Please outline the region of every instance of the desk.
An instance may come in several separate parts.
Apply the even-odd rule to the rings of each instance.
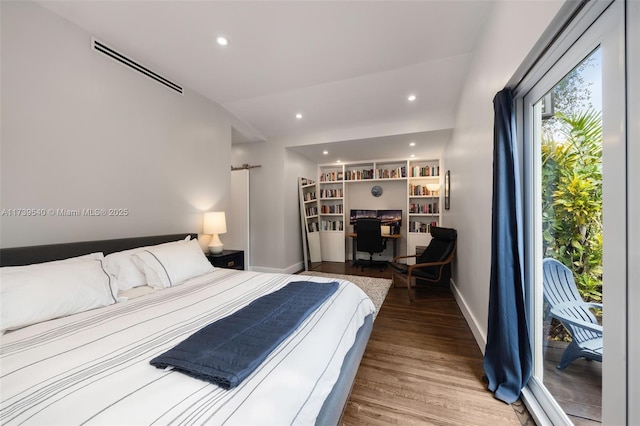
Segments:
[[[387,240],[391,240],[393,245],[392,250],[394,259],[397,255],[397,240],[401,239],[401,234],[382,234],[382,238]],[[356,254],[357,252],[356,248],[357,246],[356,242],[357,238],[357,234],[354,232],[346,233],[347,237],[353,238],[352,247],[352,264],[355,264],[357,258]]]

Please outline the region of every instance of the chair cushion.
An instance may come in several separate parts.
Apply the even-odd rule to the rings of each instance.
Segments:
[[[454,247],[455,243],[454,241],[448,241],[436,239],[432,239],[430,243],[419,257],[417,258],[416,263],[425,263],[441,261],[445,260],[451,253]]]
[[[457,232],[455,229],[438,227],[432,226],[430,229],[432,239],[429,244],[420,256],[416,259],[416,263],[425,263],[441,261],[445,260],[450,255],[454,248],[457,236]]]
[[[433,238],[440,240],[455,241],[457,237],[457,232],[455,229],[432,226],[430,228],[430,233]]]

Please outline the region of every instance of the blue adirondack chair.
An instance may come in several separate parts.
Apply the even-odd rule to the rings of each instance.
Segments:
[[[571,335],[572,341],[564,352],[560,363],[556,368],[563,369],[574,360],[581,357],[591,360],[602,362],[603,348],[603,331],[590,308],[597,308],[602,309],[602,304],[584,302],[577,290],[572,271],[557,260],[547,257],[543,262],[543,289],[544,299],[550,307],[550,315],[560,321]]]

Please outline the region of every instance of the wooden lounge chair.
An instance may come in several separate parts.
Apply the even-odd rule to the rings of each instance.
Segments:
[[[413,279],[435,283],[449,285],[451,273],[451,264],[456,254],[457,236],[457,231],[454,229],[431,226],[430,231],[432,239],[427,247],[421,255],[399,256],[395,257],[389,265],[392,269],[392,279],[395,287],[396,279],[402,277],[406,282],[410,300],[413,301],[411,288]],[[411,265],[404,263],[409,258],[417,258],[415,264]],[[404,262],[397,261],[404,259]]]
[[[560,262],[551,258],[543,259],[543,292],[545,302],[549,305],[550,315],[560,321],[571,335],[572,341],[564,352],[560,363],[556,368],[563,369],[575,359],[583,357],[587,359],[602,362],[603,342],[602,326],[598,322],[590,308],[602,309],[602,304],[584,302],[577,290],[572,271]]]

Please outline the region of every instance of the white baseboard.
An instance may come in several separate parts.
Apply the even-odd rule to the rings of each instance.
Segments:
[[[293,265],[292,265],[285,269],[284,273],[291,274],[295,274],[300,271],[304,270],[304,262],[299,262]]]
[[[251,271],[259,272],[272,273],[276,273],[295,274],[300,271],[304,270],[304,262],[299,262],[295,264],[283,269],[271,268],[266,267],[254,266],[250,267]]]
[[[451,289],[455,299],[463,314],[467,322],[470,327],[476,341],[482,353],[484,354],[486,343],[486,336],[482,330],[477,319],[470,311],[466,302],[464,298],[458,290],[454,280],[451,278],[450,283]]]

